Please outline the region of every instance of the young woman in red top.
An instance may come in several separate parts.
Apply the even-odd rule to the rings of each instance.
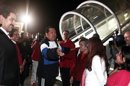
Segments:
[[[79,43],[80,47],[76,49],[75,48],[76,56],[76,63],[74,69],[72,71],[72,75],[71,73],[72,77],[71,78],[72,82],[72,86],[80,86],[81,81],[83,72],[85,68],[86,64],[86,60],[88,52],[87,43],[88,43],[88,39],[81,37]]]

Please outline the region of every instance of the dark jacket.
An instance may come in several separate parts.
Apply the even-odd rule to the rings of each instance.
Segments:
[[[58,76],[59,70],[58,71],[59,63],[58,61],[59,59],[56,51],[58,47],[58,45],[54,40],[53,43],[49,43],[52,42],[52,41],[47,40],[49,39],[44,39],[41,44],[41,46],[45,47],[41,50],[42,57],[40,59],[38,67],[38,75],[39,77],[48,78],[53,77],[53,78],[57,76]],[[52,44],[56,45],[54,46],[50,45]]]
[[[19,86],[19,70],[18,59],[17,55],[16,46],[7,36],[0,28],[0,85],[15,86]]]

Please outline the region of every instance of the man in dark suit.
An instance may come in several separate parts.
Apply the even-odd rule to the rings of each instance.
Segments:
[[[18,59],[17,55],[16,46],[10,38],[8,34],[9,31],[11,31],[14,25],[16,18],[16,17],[15,13],[11,9],[4,6],[3,8],[1,5],[0,10],[0,19],[2,26],[0,28],[0,86],[2,85],[3,86],[19,86],[19,72]]]

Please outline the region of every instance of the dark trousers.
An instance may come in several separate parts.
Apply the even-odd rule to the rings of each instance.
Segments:
[[[80,81],[73,81],[72,86],[80,86]]]
[[[41,77],[38,77],[38,86],[41,86]]]
[[[71,78],[70,73],[70,69],[68,68],[60,68],[61,77],[63,86],[70,86],[70,76]]]
[[[56,79],[55,80],[56,77],[52,78],[45,78],[45,86],[54,86],[55,81]]]
[[[38,80],[38,86],[54,86],[55,82],[56,78],[55,80],[56,77],[52,78],[54,77],[44,78],[39,77]],[[42,81],[40,80],[45,79],[45,81],[44,85],[41,85],[41,83]]]
[[[24,71],[23,71],[21,75],[20,73],[20,82],[21,86],[24,86],[24,82],[25,80],[29,75],[29,65],[26,64],[24,67]]]

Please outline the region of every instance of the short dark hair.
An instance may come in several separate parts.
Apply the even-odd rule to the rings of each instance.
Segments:
[[[100,39],[100,38],[99,34],[95,33],[94,35],[93,33],[93,37],[95,37]]]
[[[0,15],[3,15],[3,17],[7,18],[11,12],[14,13],[15,13],[15,9],[11,7],[7,6],[3,5],[5,6],[0,6]]]
[[[67,32],[69,35],[69,31],[68,30],[64,30],[63,32]]]
[[[47,26],[45,29],[45,33],[48,33],[50,28],[54,28],[55,30],[55,27],[53,26]]]
[[[126,43],[124,39],[124,36],[122,35],[117,35],[115,39],[115,44],[116,42],[117,47],[121,47],[126,45]]]

